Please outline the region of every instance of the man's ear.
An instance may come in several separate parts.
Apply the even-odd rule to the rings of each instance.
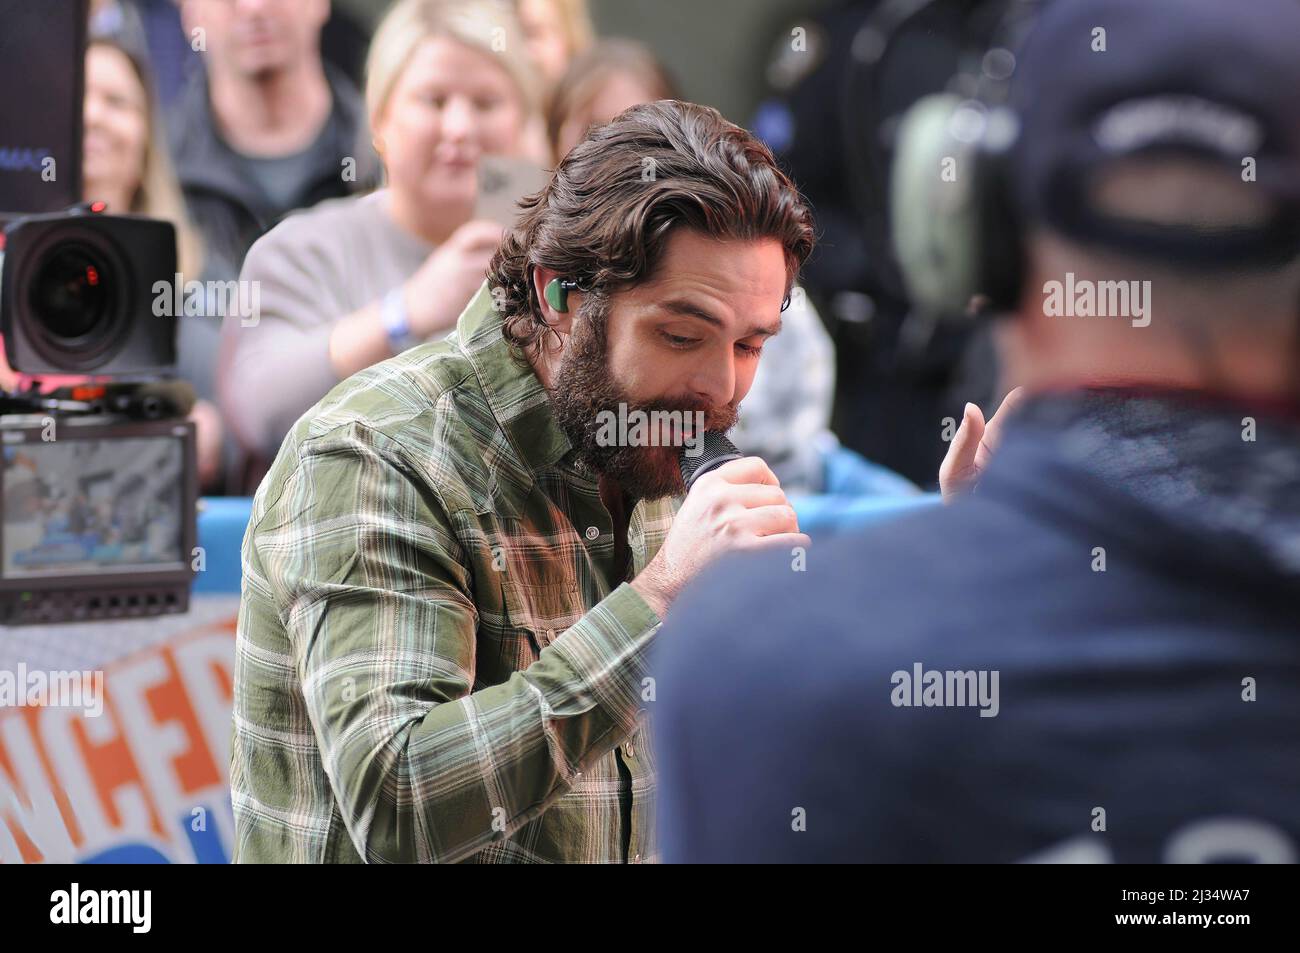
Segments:
[[[560,311],[553,307],[546,297],[546,288],[549,283],[564,277],[557,272],[536,265],[532,270],[533,290],[544,319],[549,326],[561,334],[568,334],[571,330],[573,317],[582,301],[582,293],[575,290],[565,291],[566,310]]]

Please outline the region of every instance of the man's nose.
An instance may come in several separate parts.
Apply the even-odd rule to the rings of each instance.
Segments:
[[[690,381],[690,392],[713,407],[725,407],[729,405],[735,393],[735,374],[734,361],[730,354],[721,361],[715,357],[701,362]]]

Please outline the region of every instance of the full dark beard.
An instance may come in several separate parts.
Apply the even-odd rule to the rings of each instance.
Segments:
[[[616,481],[630,500],[655,500],[686,492],[678,464],[679,447],[606,445],[598,439],[603,412],[618,417],[620,404],[628,416],[639,409],[649,415],[654,411],[679,411],[691,415],[684,418],[693,421],[696,410],[705,413],[705,429],[725,432],[734,426],[738,414],[732,407],[718,411],[705,401],[683,398],[634,401],[613,377],[608,364],[607,322],[610,310],[608,300],[591,297],[577,313],[550,395],[555,420],[576,450],[576,464],[589,473]]]

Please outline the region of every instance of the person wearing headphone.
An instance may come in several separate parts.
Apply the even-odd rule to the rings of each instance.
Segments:
[[[1289,0],[1259,0],[1247,16],[1211,0],[1063,0],[1047,6],[1016,57],[1010,100],[1002,103],[926,100],[905,119],[895,179],[895,239],[915,303],[993,321],[1006,386],[1023,387],[989,424],[969,406],[943,474],[952,503],[819,547],[802,571],[776,554],[732,558],[703,574],[676,602],[654,660],[662,841],[666,861],[1092,862],[1295,861],[1300,858],[1300,672],[1295,609],[1300,592],[1300,106],[1300,7]]]

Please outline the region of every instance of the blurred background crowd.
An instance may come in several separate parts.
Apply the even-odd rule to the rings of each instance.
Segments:
[[[820,240],[777,339],[769,345],[734,439],[745,451],[763,456],[793,493],[903,493],[931,486],[944,450],[944,421],[960,419],[963,403],[995,400],[992,349],[978,331],[928,320],[909,311],[888,241],[886,176],[892,119],[923,94],[943,89],[973,50],[982,56],[1017,3],[1001,0],[888,3],[866,0],[397,0],[93,0],[86,69],[85,200],[169,220],[179,229],[179,267],[187,282],[257,281],[261,311],[255,327],[201,305],[179,322],[179,373],[196,387],[202,490],[211,495],[252,493],[292,422],[342,378],[420,340],[443,336],[480,283],[502,226],[476,214],[477,169],[483,156],[510,156],[551,169],[588,130],[638,102],[677,97],[713,106],[766,141],[813,205]],[[396,345],[385,328],[396,295],[405,309],[411,338]]]

